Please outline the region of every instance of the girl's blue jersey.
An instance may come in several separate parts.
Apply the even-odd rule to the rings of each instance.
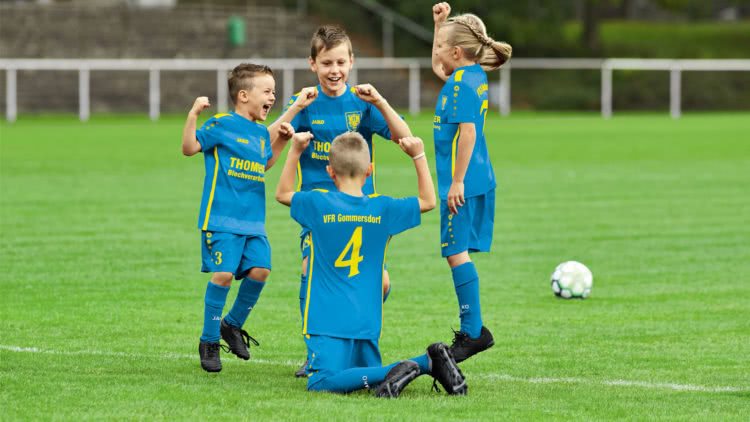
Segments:
[[[318,85],[318,97],[295,117],[291,123],[296,132],[310,131],[314,136],[309,145],[300,158],[298,169],[298,183],[297,190],[306,191],[318,189],[336,190],[335,186],[325,169],[329,162],[328,157],[331,143],[335,137],[348,131],[360,132],[370,147],[371,162],[375,165],[375,154],[372,139],[373,134],[377,134],[386,139],[391,140],[391,134],[384,118],[376,107],[358,98],[354,93],[354,88],[347,87],[346,92],[338,97],[328,97]],[[364,194],[375,193],[375,171],[363,187]],[[295,94],[287,104],[284,110],[285,112],[297,98]]]
[[[291,203],[291,217],[311,232],[311,241],[307,272],[308,278],[303,321],[303,334],[310,334],[352,339],[379,339],[381,330],[382,312],[383,273],[386,251],[390,237],[420,224],[421,215],[418,199],[413,197],[400,199],[379,195],[356,197],[337,191],[314,190],[307,192],[298,192],[293,195]]]
[[[464,179],[464,196],[468,198],[485,194],[496,187],[495,175],[489,158],[484,129],[486,115],[488,108],[487,76],[479,64],[457,68],[446,82],[438,97],[433,122],[433,126],[439,193],[441,199],[446,200],[455,173],[456,157],[460,134],[459,123],[474,123],[476,136],[473,152]]]
[[[265,226],[265,190],[264,175],[267,162],[273,155],[269,133],[265,126],[250,120],[233,112],[212,116],[195,134],[204,154],[206,171],[198,227],[203,230],[223,232],[244,235],[266,235]]]

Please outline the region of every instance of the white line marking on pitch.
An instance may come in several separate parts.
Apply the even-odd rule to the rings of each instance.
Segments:
[[[680,391],[719,392],[737,392],[750,391],[748,388],[734,387],[725,386],[713,387],[686,384],[668,383],[657,383],[638,381],[616,380],[596,380],[580,378],[549,378],[545,377],[529,378],[518,377],[502,374],[474,374],[475,376],[490,379],[496,379],[514,382],[532,383],[533,384],[573,383],[615,386],[638,387],[656,389],[668,389]]]
[[[712,387],[696,385],[671,383],[657,383],[637,381],[617,380],[596,380],[581,378],[558,378],[538,377],[530,378],[518,377],[505,374],[494,374],[470,373],[467,375],[486,379],[535,384],[553,384],[557,383],[572,384],[584,384],[614,386],[637,387],[653,389],[669,389],[679,391],[717,392],[739,392],[750,391],[748,388],[725,386]],[[184,359],[197,360],[197,354],[185,354],[171,353],[160,355],[145,355],[133,353],[117,352],[110,352],[93,350],[65,351],[45,350],[34,347],[25,347],[0,345],[0,350],[5,350],[13,352],[59,355],[90,355],[135,358],[141,359],[145,357],[168,359]],[[251,359],[251,362],[263,364],[287,366],[297,366],[300,362],[287,360],[283,361],[273,361],[257,359]],[[238,360],[232,359],[226,362],[239,362]]]

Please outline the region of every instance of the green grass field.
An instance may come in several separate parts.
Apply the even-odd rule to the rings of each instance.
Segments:
[[[462,364],[469,386],[469,397],[451,397],[431,391],[431,378],[419,377],[398,400],[377,400],[368,391],[345,395],[305,392],[305,381],[291,376],[304,357],[298,303],[299,274],[298,229],[285,207],[272,200],[281,164],[268,171],[268,229],[275,269],[245,328],[261,342],[249,363],[224,354],[224,371],[209,375],[200,369],[197,353],[207,275],[201,273],[197,216],[204,172],[202,156],[184,157],[179,151],[182,117],[150,122],[144,117],[95,117],[86,124],[67,117],[22,117],[15,124],[0,123],[1,188],[0,403],[2,420],[160,419],[185,420],[212,417],[236,419],[558,420],[643,419],[674,420],[747,420],[750,410],[750,149],[748,114],[688,115],[676,122],[664,114],[619,115],[607,122],[593,115],[518,115],[504,119],[490,115],[486,124],[493,163],[499,182],[493,252],[473,256],[479,271],[484,323],[494,331],[496,346]],[[382,349],[384,363],[420,354],[430,342],[451,340],[451,329],[460,327],[449,268],[440,256],[438,210],[423,215],[423,225],[396,237],[390,244],[387,261],[394,288],[385,309]],[[389,142],[375,141],[379,191],[396,196],[415,195],[417,185],[411,161]],[[550,273],[559,262],[575,259],[587,264],[595,276],[592,298],[580,302],[555,299],[549,285]],[[431,115],[407,119],[414,132],[425,139],[433,169]]]

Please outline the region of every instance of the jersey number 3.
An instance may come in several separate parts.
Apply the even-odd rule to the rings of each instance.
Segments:
[[[335,267],[350,267],[348,278],[359,274],[358,265],[364,258],[360,255],[360,250],[362,243],[362,227],[360,226],[355,229],[349,241],[338,257],[335,262]],[[346,255],[350,253],[349,259],[345,259]]]

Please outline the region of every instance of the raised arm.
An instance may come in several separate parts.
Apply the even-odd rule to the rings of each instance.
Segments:
[[[452,214],[458,214],[458,207],[462,206],[465,202],[464,193],[464,179],[474,148],[476,137],[476,129],[474,123],[466,122],[468,123],[459,123],[460,134],[458,139],[455,166],[451,185],[447,197],[447,204],[449,209]]]
[[[295,116],[305,108],[317,98],[318,94],[316,87],[306,87],[301,90],[293,104],[286,108],[282,115],[268,127],[269,132],[272,134],[279,129],[280,125],[285,122],[287,123],[291,123]]]
[[[197,139],[196,134],[197,119],[200,113],[211,105],[207,97],[206,96],[196,98],[193,106],[189,112],[186,121],[183,131],[182,140],[182,153],[186,156],[191,156],[201,151],[201,146]]]
[[[295,131],[291,124],[286,122],[282,122],[273,128],[273,131],[269,130],[270,136],[271,147],[273,155],[268,161],[266,165],[266,170],[270,169],[279,157],[290,138],[294,135]]]
[[[310,132],[303,132],[295,134],[292,138],[292,142],[287,155],[277,188],[276,195],[276,201],[290,207],[292,198],[295,192],[295,176],[297,168],[297,164],[302,153],[307,147],[313,136]]]
[[[423,213],[434,209],[436,205],[436,197],[432,178],[424,151],[423,141],[417,137],[408,137],[399,140],[399,145],[404,152],[412,158],[416,169],[418,182],[418,199],[420,207],[420,211]]]
[[[397,143],[399,139],[413,136],[408,126],[398,113],[394,110],[383,96],[370,84],[363,84],[355,87],[355,94],[361,99],[372,104],[379,110],[387,124],[391,135],[391,140]]]
[[[434,29],[432,56],[432,67],[435,74],[443,81],[447,81],[449,75],[446,75],[442,65],[437,58],[437,40],[440,27],[447,19],[450,14],[451,9],[449,4],[446,1],[433,5],[433,19],[435,24]]]

